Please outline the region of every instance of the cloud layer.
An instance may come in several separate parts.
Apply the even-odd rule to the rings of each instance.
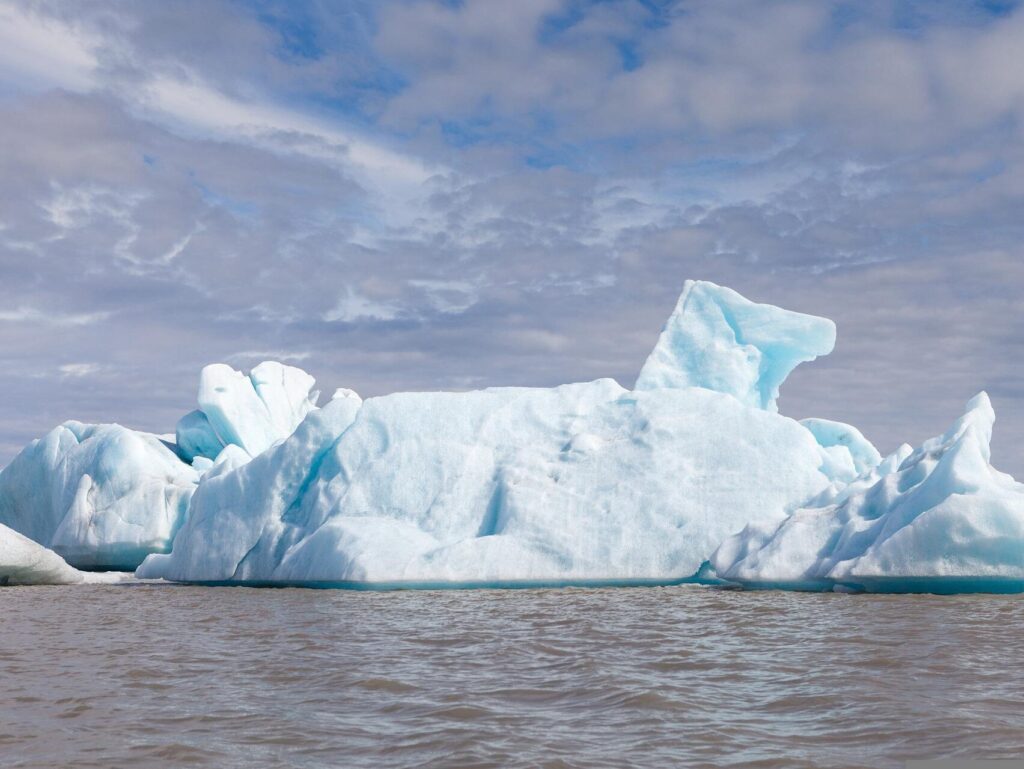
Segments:
[[[328,389],[347,385],[367,396],[395,390],[555,383],[609,375],[631,385],[686,277],[714,279],[759,300],[834,317],[840,330],[835,354],[796,372],[783,390],[782,411],[851,421],[885,450],[940,432],[979,388],[990,391],[999,417],[994,454],[997,465],[1022,476],[1024,301],[1024,13],[1011,3],[861,2],[577,2],[570,0],[349,3],[0,3],[0,380],[0,461],[62,419],[111,420],[163,433],[192,405],[199,367],[215,360],[245,368],[267,357],[300,362]]]

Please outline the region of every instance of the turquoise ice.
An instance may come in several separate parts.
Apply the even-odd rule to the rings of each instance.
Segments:
[[[200,377],[196,409],[180,419],[173,440],[112,425],[66,423],[24,449],[0,474],[0,558],[0,573],[38,580],[78,581],[76,569],[136,569],[138,576],[198,583],[377,588],[397,587],[652,584],[719,579],[753,587],[855,590],[1007,591],[1024,589],[1024,492],[1021,485],[990,466],[989,444],[994,416],[987,395],[978,395],[950,431],[912,451],[907,445],[884,459],[856,427],[825,419],[794,420],[777,412],[778,389],[795,366],[831,351],[836,337],[832,321],[749,301],[733,291],[705,282],[689,282],[631,391],[609,378],[548,388],[496,388],[467,392],[411,392],[364,399],[344,388],[320,407],[312,376],[294,367],[267,361],[246,374],[219,363],[205,367]]]
[[[778,386],[797,363],[828,352],[835,341],[832,321],[754,303],[712,283],[690,282],[632,392],[607,379],[552,388],[496,388],[473,392],[402,393],[360,401],[354,395],[338,398],[308,416],[292,436],[240,468],[203,480],[171,554],[149,557],[137,574],[183,581],[313,585],[390,586],[567,584],[671,582],[693,578],[720,541],[750,521],[775,521],[857,473],[849,450],[845,460],[800,423],[774,412]]]
[[[765,528],[753,523],[721,545],[711,561],[722,579],[753,587],[776,587],[806,590],[834,590],[958,592],[967,591],[1018,592],[1024,589],[1024,486],[991,467],[989,446],[995,417],[988,396],[982,392],[968,403],[966,411],[945,434],[924,442],[916,451],[905,445],[822,505],[798,511],[775,527]]]
[[[52,550],[74,566],[91,569],[134,570],[149,553],[167,551],[186,514],[188,504],[200,476],[192,467],[180,461],[173,450],[156,436],[131,430],[118,425],[88,425],[72,421],[65,423],[25,448],[0,474],[0,522]]]
[[[831,352],[835,344],[836,330],[831,320],[752,302],[730,289],[701,281],[687,281],[675,308],[635,383],[635,390],[700,387],[731,395],[745,405],[776,412],[780,385],[796,366]]]

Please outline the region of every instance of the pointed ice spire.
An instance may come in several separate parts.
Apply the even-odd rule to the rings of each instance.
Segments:
[[[740,583],[801,589],[831,589],[836,585],[871,590],[939,592],[1024,592],[1024,486],[989,465],[994,412],[988,397],[983,391],[969,401],[964,414],[942,435],[929,439],[914,451],[905,445],[874,469],[852,483],[825,506],[799,509],[772,531],[750,527],[726,541],[710,559],[719,577]]]
[[[687,281],[673,313],[667,322],[654,349],[642,368],[634,389],[645,390],[664,388],[702,387],[732,395],[746,405],[775,412],[780,385],[797,365],[833,351],[835,340],[835,325],[831,320],[786,310],[770,305],[751,302],[734,291],[706,281]]]

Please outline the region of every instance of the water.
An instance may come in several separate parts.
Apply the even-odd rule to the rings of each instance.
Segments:
[[[735,592],[698,587],[382,593],[131,585],[1,589],[0,594],[0,681],[5,705],[0,723],[0,764],[6,767],[259,767],[537,766],[550,767],[695,766],[900,766],[908,758],[951,756],[1006,758],[1024,755],[1024,598],[1017,596],[866,596]]]

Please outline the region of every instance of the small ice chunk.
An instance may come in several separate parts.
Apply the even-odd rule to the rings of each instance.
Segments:
[[[118,572],[83,572],[72,567],[59,555],[8,527],[0,524],[0,586],[13,585],[52,585],[119,582],[133,578],[130,573]]]
[[[27,446],[0,474],[0,522],[54,551],[77,568],[132,570],[150,553],[168,550],[174,535],[185,517],[189,501],[198,481],[198,473],[178,458],[158,437],[113,424],[96,426],[69,421]]]

